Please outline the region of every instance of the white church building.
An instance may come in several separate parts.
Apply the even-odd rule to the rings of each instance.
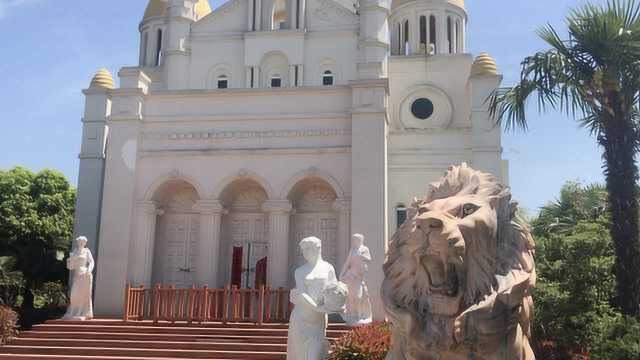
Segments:
[[[502,81],[492,57],[484,53],[475,58],[466,51],[467,12],[463,0],[309,0],[230,0],[214,10],[206,0],[150,0],[141,22],[139,65],[120,69],[118,86],[108,71],[100,70],[84,93],[86,97],[79,176],[76,234],[86,236],[97,261],[95,309],[97,315],[121,315],[125,284],[222,287],[231,284],[250,288],[262,283],[272,287],[293,288],[292,273],[302,260],[297,244],[304,236],[315,235],[323,240],[323,255],[339,272],[349,250],[351,233],[363,233],[373,256],[368,279],[376,319],[384,317],[379,295],[387,242],[404,218],[413,197],[425,193],[426,184],[439,178],[449,165],[463,162],[492,173],[507,183],[507,164],[502,158],[500,129],[493,126],[485,100]]]

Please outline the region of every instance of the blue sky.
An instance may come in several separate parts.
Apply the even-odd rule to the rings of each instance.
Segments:
[[[34,170],[53,168],[60,170],[75,184],[77,180],[82,115],[84,99],[80,90],[87,87],[94,72],[101,67],[107,67],[114,75],[120,67],[137,64],[139,36],[137,28],[148,0],[79,1],[75,0],[0,0],[0,34],[4,35],[0,47],[0,165],[0,170],[22,165]],[[600,150],[595,146],[595,140],[572,119],[554,112],[541,117],[533,107],[530,112],[530,132],[507,133],[503,138],[505,157],[510,160],[510,178],[515,198],[530,212],[556,197],[561,186],[567,181],[579,179],[585,183],[602,182]],[[504,84],[513,84],[517,78],[521,58],[545,47],[535,34],[535,29],[548,22],[563,29],[563,19],[568,10],[584,2],[573,0],[466,0],[469,14],[468,47],[473,54],[486,50],[495,58],[505,78]],[[222,1],[215,1],[211,6],[218,7]],[[606,0],[593,0],[602,4]]]

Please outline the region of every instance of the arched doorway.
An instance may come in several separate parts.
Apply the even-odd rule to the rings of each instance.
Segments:
[[[228,211],[222,217],[222,237],[220,253],[221,257],[219,273],[221,277],[218,283],[235,285],[241,287],[253,287],[266,284],[269,247],[268,217],[261,208],[268,197],[266,191],[255,181],[251,179],[239,179],[227,186],[220,196],[220,200]]]
[[[199,199],[199,195],[194,187],[184,180],[170,180],[159,187],[153,197],[162,211],[162,215],[158,219],[156,227],[156,245],[154,251],[154,256],[152,282],[167,285],[173,285],[177,287],[189,287],[194,284],[197,265],[197,256],[200,233],[200,214],[194,210],[194,206]]]
[[[327,182],[320,178],[307,178],[297,183],[290,192],[289,199],[293,206],[293,213],[291,220],[289,250],[290,257],[289,262],[291,270],[305,263],[298,245],[301,239],[310,236],[316,236],[322,240],[323,259],[336,266],[338,258],[338,216],[333,207],[337,197],[335,190]],[[290,285],[294,284],[292,277],[290,277]]]

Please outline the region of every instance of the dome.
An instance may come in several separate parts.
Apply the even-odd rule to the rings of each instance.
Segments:
[[[471,71],[471,76],[488,75],[498,75],[497,65],[494,59],[486,52],[481,52],[476,58],[472,66]]]
[[[90,88],[97,89],[95,88],[106,89],[115,89],[115,83],[113,78],[110,72],[105,68],[101,68],[103,69],[98,70],[91,81]]]
[[[403,5],[417,0],[392,0],[391,5],[391,9],[394,9]],[[446,0],[442,1],[458,7],[465,9],[465,1],[463,0]]]
[[[166,9],[168,5],[166,0],[150,0],[145,11],[143,21],[149,18],[154,17],[160,17],[166,15]],[[200,19],[211,13],[211,7],[208,0],[201,0],[197,2],[195,10],[196,10],[196,20]]]

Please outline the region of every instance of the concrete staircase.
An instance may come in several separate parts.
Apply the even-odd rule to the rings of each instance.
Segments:
[[[220,323],[193,324],[181,323],[164,323],[154,324],[150,321],[126,322],[119,320],[95,320],[83,322],[52,320],[44,324],[35,326],[31,331],[25,331],[7,345],[0,347],[0,359],[37,359],[104,360],[127,359],[137,360],[202,359],[243,359],[247,360],[286,359],[287,324],[271,324],[257,325],[245,323],[224,324]],[[326,335],[331,340],[336,339],[347,331],[347,327],[340,324],[331,324]]]

